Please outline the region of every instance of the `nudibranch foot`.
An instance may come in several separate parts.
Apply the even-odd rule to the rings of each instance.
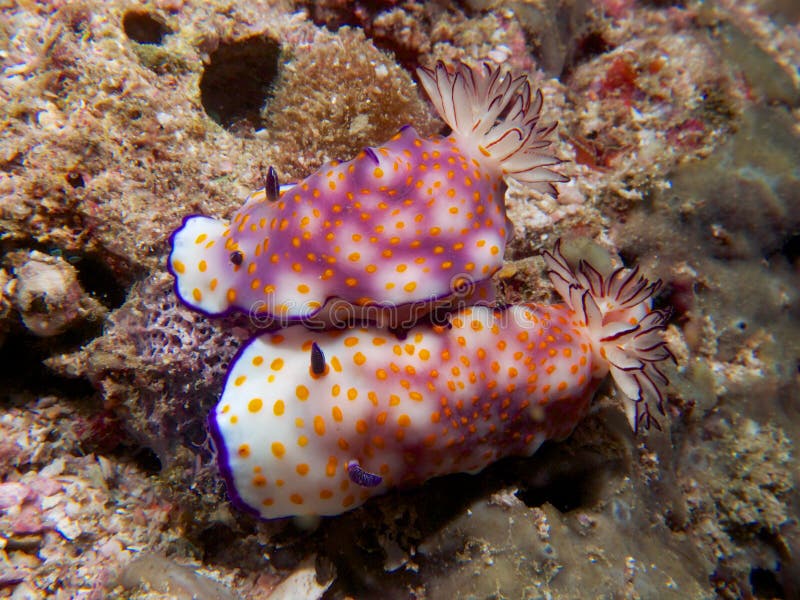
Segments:
[[[411,328],[403,341],[384,328],[362,327],[346,330],[310,331],[299,326],[256,337],[245,346],[230,368],[220,401],[208,420],[230,496],[266,519],[297,515],[335,515],[353,508],[391,488],[418,484],[432,477],[455,472],[477,472],[503,456],[531,456],[544,440],[565,438],[588,412],[595,390],[609,372],[626,399],[633,428],[648,426],[654,410],[663,410],[663,387],[668,383],[658,365],[671,356],[662,337],[668,314],[650,308],[651,297],[659,287],[634,273],[619,269],[606,278],[586,262],[573,270],[557,247],[545,256],[552,281],[566,303],[557,305],[515,304],[502,310],[486,306],[465,307],[451,313],[449,328],[427,324]],[[318,377],[309,369],[309,354],[317,347],[324,354],[326,374]]]

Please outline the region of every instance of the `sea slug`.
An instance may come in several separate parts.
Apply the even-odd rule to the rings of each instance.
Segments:
[[[597,386],[610,371],[619,390],[627,397],[628,417],[634,429],[650,425],[654,408],[663,414],[662,389],[668,382],[657,365],[672,356],[661,336],[669,314],[649,306],[660,282],[650,283],[635,270],[620,269],[605,277],[584,261],[575,270],[565,261],[557,245],[553,253],[545,253],[550,278],[565,304],[546,306],[527,304],[498,308],[474,305],[452,313],[449,327],[420,325],[410,330],[405,341],[376,326],[321,332],[294,326],[274,334],[261,334],[244,347],[231,367],[219,403],[209,416],[209,427],[229,494],[237,505],[265,519],[297,515],[333,515],[347,511],[393,487],[418,484],[432,477],[455,472],[477,472],[503,456],[533,454],[544,440],[565,438],[586,414]]]
[[[342,326],[366,319],[381,322],[388,316],[413,324],[419,315],[438,305],[450,306],[448,299],[456,295],[466,304],[493,300],[493,287],[481,284],[500,268],[511,227],[506,218],[503,175],[507,175],[545,192],[554,192],[552,182],[567,180],[550,168],[562,162],[548,151],[548,137],[556,125],[541,125],[542,93],[533,94],[526,76],[515,77],[485,62],[475,69],[459,63],[451,72],[441,62],[433,69],[419,69],[419,79],[442,117],[453,130],[447,138],[423,139],[408,125],[383,146],[366,148],[349,162],[332,161],[298,184],[280,189],[275,172],[271,169],[264,188],[252,193],[230,223],[204,216],[189,216],[171,238],[172,249],[168,261],[178,296],[190,307],[214,316],[238,310],[283,324],[299,321]]]

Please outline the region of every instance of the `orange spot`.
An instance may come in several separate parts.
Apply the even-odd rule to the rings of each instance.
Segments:
[[[309,392],[307,388],[303,385],[298,385],[296,388],[296,395],[298,399],[302,401],[306,401],[309,396]]]
[[[303,504],[303,499],[301,495],[297,493],[293,493],[290,497],[291,502],[299,505]]]
[[[259,412],[263,406],[263,401],[259,398],[254,398],[249,401],[248,406],[248,410],[253,413]]]
[[[309,470],[309,466],[305,463],[301,463],[296,466],[296,471],[299,475],[304,476],[308,474]]]
[[[279,442],[273,442],[271,446],[271,450],[274,456],[279,459],[283,457],[285,453],[285,448],[283,444]]]
[[[343,418],[343,414],[341,408],[335,405],[332,409],[332,416],[335,421],[340,422],[341,422]]]
[[[321,436],[325,434],[325,426],[324,419],[318,415],[314,417],[314,429],[317,435]]]
[[[330,456],[328,462],[326,466],[326,474],[329,478],[335,476],[337,468],[337,460],[335,456]]]
[[[353,360],[355,364],[360,366],[364,364],[366,362],[366,358],[365,357],[361,352],[358,352],[354,355]]]
[[[273,406],[273,411],[274,415],[279,416],[283,415],[285,411],[285,403],[281,399],[276,400]]]
[[[238,449],[238,453],[240,457],[245,458],[249,457],[250,455],[250,448],[248,444],[242,444]]]

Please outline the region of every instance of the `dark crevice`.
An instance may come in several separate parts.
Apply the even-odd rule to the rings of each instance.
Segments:
[[[66,254],[62,257],[75,266],[79,282],[85,291],[108,308],[112,310],[121,306],[127,297],[127,289],[119,284],[112,269],[100,257],[89,255]]]
[[[278,61],[280,54],[280,46],[277,41],[266,36],[253,36],[221,45],[213,52],[200,80],[201,101],[205,111],[211,119],[227,128],[244,125],[256,129],[261,126],[261,112],[271,94],[271,89],[278,74]]]
[[[156,474],[160,472],[162,468],[161,462],[156,453],[151,448],[143,447],[133,454],[133,460],[140,469],[148,473]]]
[[[122,20],[122,26],[127,37],[133,41],[140,44],[161,45],[165,36],[173,32],[159,16],[146,11],[132,10],[125,13]]]
[[[0,349],[0,381],[4,381],[3,390],[6,394],[27,393],[39,396],[55,393],[60,396],[77,398],[89,396],[94,393],[94,389],[86,379],[73,379],[57,375],[43,364],[44,360],[52,356],[78,347],[83,337],[83,333],[68,332],[54,338],[41,338],[25,333],[17,333],[6,338]]]
[[[613,49],[613,45],[608,42],[600,31],[587,31],[576,39],[566,58],[563,72],[562,73],[562,80],[568,80],[576,67],[584,63],[588,62],[596,57],[607,53]]]
[[[604,478],[603,474],[590,467],[578,472],[559,474],[548,481],[546,485],[539,487],[531,487],[518,491],[516,495],[529,507],[539,507],[546,503],[553,505],[556,509],[563,513],[569,512],[576,509],[592,506],[597,500],[599,484]]]
[[[789,237],[783,244],[779,252],[784,255],[790,264],[794,265],[797,264],[800,259],[800,234],[796,234]]]
[[[85,187],[85,183],[83,177],[81,173],[76,171],[71,171],[66,173],[65,178],[66,182],[73,188],[80,188]]]
[[[548,502],[561,512],[568,512],[578,509],[592,507],[598,502],[608,481],[622,475],[624,469],[621,460],[602,455],[588,449],[569,451],[569,447],[562,444],[546,443],[536,454],[536,461],[531,461],[531,467],[526,474],[526,481],[520,485],[516,494],[528,507],[539,507]]]
[[[767,598],[778,599],[786,597],[776,574],[772,571],[765,569],[755,567],[750,570],[749,580],[752,590],[753,595],[757,598]]]
[[[653,7],[658,9],[671,8],[669,7],[684,8],[686,3],[681,0],[643,0],[641,4],[647,7]]]

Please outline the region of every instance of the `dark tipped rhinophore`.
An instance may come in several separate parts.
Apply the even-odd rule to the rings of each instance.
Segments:
[[[380,161],[379,158],[375,152],[371,147],[365,147],[364,150],[365,154],[372,160],[373,160],[376,165],[380,165]]]
[[[350,480],[354,483],[362,487],[370,488],[378,486],[382,481],[382,476],[368,472],[361,468],[357,461],[352,460],[347,463],[347,469]]]
[[[230,262],[237,266],[242,266],[244,259],[244,254],[240,251],[237,250],[230,253]]]
[[[265,186],[265,191],[268,201],[273,202],[278,201],[280,189],[277,173],[274,167],[270,166],[266,177]]]
[[[326,365],[324,353],[317,343],[313,341],[311,349],[311,354],[310,363],[312,372],[316,375],[320,375],[324,374]]]

